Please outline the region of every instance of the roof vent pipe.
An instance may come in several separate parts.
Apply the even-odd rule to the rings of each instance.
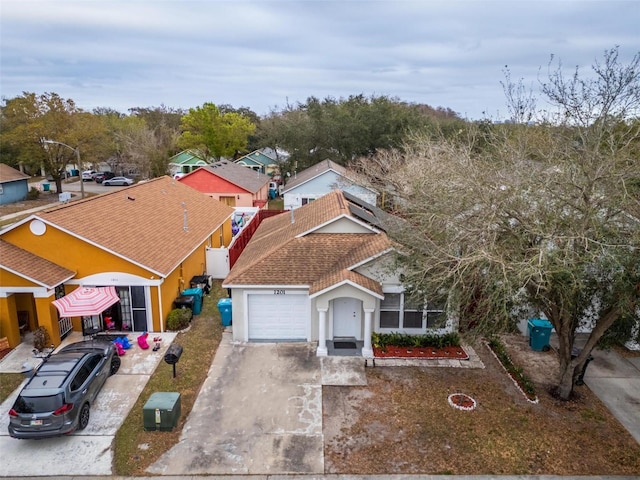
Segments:
[[[183,202],[182,201],[183,213],[183,230],[186,232],[188,232],[188,215],[185,203]]]

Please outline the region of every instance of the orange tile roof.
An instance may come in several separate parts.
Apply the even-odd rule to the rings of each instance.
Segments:
[[[41,219],[116,254],[156,272],[160,275],[167,275],[199,245],[233,214],[234,210],[188,186],[165,176],[94,197],[74,202],[36,214]]]
[[[20,248],[0,239],[0,267],[4,269],[43,286],[47,288],[53,288],[76,276],[74,272]]]
[[[381,287],[374,281],[349,270],[353,266],[389,250],[392,245],[385,233],[308,233],[317,227],[325,224],[343,215],[352,217],[346,201],[341,191],[336,190],[307,205],[295,210],[293,224],[290,214],[283,214],[264,220],[225,280],[224,285],[307,285],[312,293],[347,280],[359,284],[372,291],[379,292]]]

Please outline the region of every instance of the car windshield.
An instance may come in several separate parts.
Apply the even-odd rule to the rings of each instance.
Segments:
[[[54,411],[63,405],[63,398],[62,393],[50,396],[29,397],[20,395],[17,399],[13,407],[16,412],[20,414],[41,413],[51,412]]]

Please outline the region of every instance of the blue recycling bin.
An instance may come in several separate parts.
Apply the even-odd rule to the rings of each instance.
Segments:
[[[193,314],[196,315],[200,314],[202,309],[203,295],[203,289],[198,287],[196,288],[192,288],[181,291],[181,295],[186,296],[194,296]]]
[[[230,326],[232,323],[232,298],[223,298],[219,300],[217,305],[220,312],[223,327],[224,326]]]
[[[548,351],[550,348],[549,341],[552,330],[552,323],[545,319],[533,318],[528,320],[529,344],[534,351]]]

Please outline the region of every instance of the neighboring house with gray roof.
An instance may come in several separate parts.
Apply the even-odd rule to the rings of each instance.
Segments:
[[[0,205],[8,204],[24,200],[27,196],[29,190],[28,183],[29,176],[3,163],[0,163]]]
[[[268,199],[268,188],[270,177],[262,173],[248,169],[231,161],[223,160],[207,166],[202,167],[179,179],[178,181],[195,189],[231,207],[263,207]]]
[[[233,336],[236,341],[297,340],[318,341],[317,356],[323,356],[331,353],[337,340],[355,343],[364,357],[373,357],[371,332],[404,332],[413,334],[450,331],[454,326],[453,321],[446,318],[445,312],[425,299],[423,305],[412,305],[405,297],[399,273],[394,270],[395,247],[384,231],[386,225],[391,223],[380,210],[345,192],[335,190],[305,206],[264,220],[223,282],[223,287],[231,289]]]
[[[312,166],[296,174],[288,180],[283,191],[285,209],[294,209],[307,204],[325,195],[336,188],[354,195],[370,205],[377,205],[378,193],[372,189],[356,184],[350,179],[346,168],[332,161],[327,159]]]
[[[234,163],[250,168],[254,170],[269,175],[277,174],[279,168],[275,159],[258,150],[252,152],[236,159]]]

